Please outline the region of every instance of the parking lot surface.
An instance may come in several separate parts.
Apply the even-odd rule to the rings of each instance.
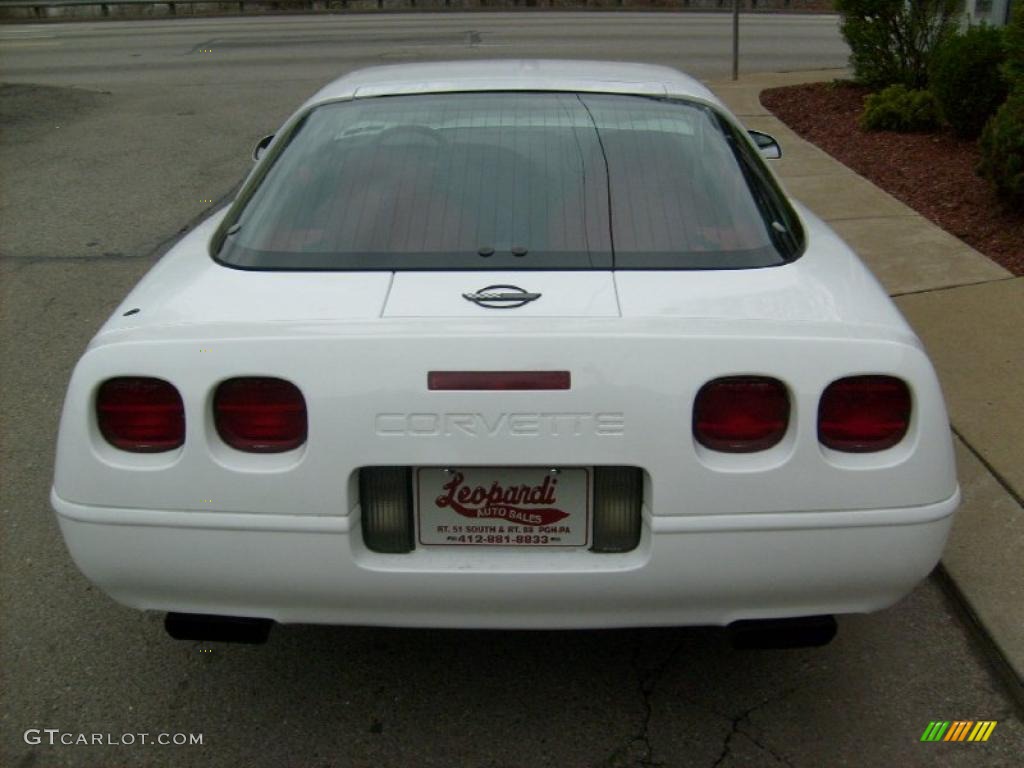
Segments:
[[[121,608],[86,583],[68,557],[47,502],[58,418],[68,375],[87,341],[132,285],[176,237],[227,198],[249,166],[249,149],[318,86],[352,68],[386,61],[517,55],[629,59],[666,63],[708,78],[728,73],[728,20],[724,15],[453,14],[441,16],[333,17],[21,26],[0,28],[0,284],[0,413],[3,419],[0,483],[0,765],[5,766],[635,766],[1017,766],[1024,751],[1024,726],[980,646],[935,581],[928,581],[897,606],[875,615],[841,618],[838,640],[822,650],[734,652],[719,629],[661,629],[603,632],[468,632],[279,626],[264,647],[183,644],[164,637],[159,617]],[[745,19],[746,65],[765,71],[843,66],[847,57],[832,17],[753,17]],[[935,720],[997,720],[998,726],[985,744],[921,743],[921,733]],[[140,734],[201,736],[202,743],[178,746],[140,743]],[[63,736],[103,734],[102,744],[61,745]],[[50,745],[45,729],[61,732]]]

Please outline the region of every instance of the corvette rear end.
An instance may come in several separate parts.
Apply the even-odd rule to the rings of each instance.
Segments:
[[[515,76],[487,84],[477,65],[459,82],[411,86],[395,68],[376,69],[310,101],[281,131],[235,202],[184,238],[119,307],[78,362],[64,406],[52,500],[71,554],[84,573],[118,601],[143,610],[276,621],[435,627],[560,628],[714,624],[871,611],[892,605],[929,573],[941,554],[959,496],[941,389],[920,343],[856,256],[807,210],[790,206],[722,106],[692,81],[665,69],[606,65],[565,83],[529,64]],[[347,191],[327,214],[316,208],[325,180],[301,152],[319,134],[318,159],[337,143],[341,171],[368,179],[361,197]],[[736,162],[753,194],[695,164],[655,180],[674,148],[699,144],[712,162]],[[285,180],[302,191],[298,203],[264,191]],[[515,119],[497,111],[502,89],[516,91]],[[474,182],[490,167],[507,197]],[[573,132],[574,159],[566,160],[551,148]],[[463,119],[464,100],[423,101],[450,93],[477,97]],[[672,210],[652,215],[651,191]],[[643,181],[644,157],[659,157]],[[491,79],[514,65],[494,62]]]

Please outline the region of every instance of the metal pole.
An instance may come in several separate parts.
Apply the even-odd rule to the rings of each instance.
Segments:
[[[739,20],[740,4],[741,0],[733,0],[733,33],[732,56],[732,81],[738,80],[739,60]]]

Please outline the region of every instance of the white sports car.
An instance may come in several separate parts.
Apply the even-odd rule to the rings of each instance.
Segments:
[[[126,606],[168,612],[167,629],[180,638],[263,639],[272,622],[483,628],[568,628],[706,624],[796,630],[804,642],[825,642],[834,630],[833,614],[882,610],[902,597],[930,572],[941,554],[959,498],[950,434],[938,381],[920,343],[868,270],[830,229],[784,193],[761,157],[781,154],[771,136],[747,133],[710,91],[691,78],[665,67],[570,61],[473,62],[370,68],[340,78],[317,93],[257,149],[258,160],[234,202],[186,235],[135,288],[91,342],[71,378],[60,429],[52,502],[71,555],[88,578]]]

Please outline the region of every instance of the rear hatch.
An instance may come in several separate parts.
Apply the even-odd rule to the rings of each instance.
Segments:
[[[528,317],[612,317],[620,315],[613,272],[502,272],[396,273],[383,312],[383,317],[474,317],[501,315],[511,320]]]

